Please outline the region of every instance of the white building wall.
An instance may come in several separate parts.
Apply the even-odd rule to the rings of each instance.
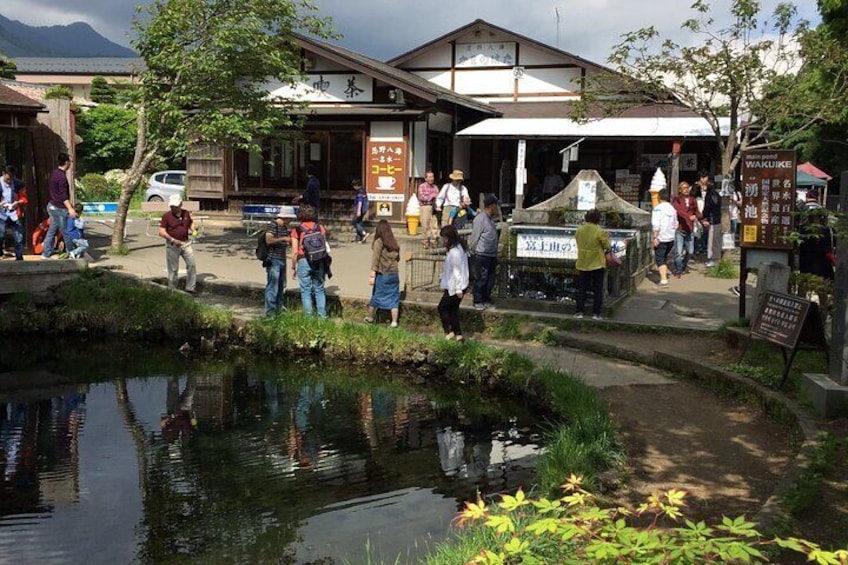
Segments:
[[[560,65],[568,62],[561,56],[535,48],[526,44],[521,44],[519,50],[519,65]]]
[[[439,86],[449,89],[451,88],[451,74],[449,70],[443,71],[415,71],[414,74],[431,82]]]
[[[402,66],[406,69],[437,67],[450,67],[452,63],[451,59],[452,51],[450,44],[437,46],[415,58],[405,62]]]
[[[580,69],[570,68],[563,69],[530,69],[525,74],[518,82],[519,95],[529,93],[571,93],[580,91]]]
[[[385,141],[403,141],[403,122],[371,122],[370,136],[372,140],[377,139]]]
[[[514,86],[514,80],[511,67],[506,69],[486,70],[457,70],[455,74],[455,91],[462,94],[485,95],[512,95]]]

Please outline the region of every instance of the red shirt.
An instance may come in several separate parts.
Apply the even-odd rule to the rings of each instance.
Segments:
[[[183,242],[189,240],[189,233],[192,223],[191,217],[188,211],[183,209],[180,217],[175,216],[171,209],[163,215],[159,226],[165,229],[168,235],[177,240]]]
[[[425,205],[434,203],[439,191],[439,187],[435,184],[431,184],[426,182],[419,184],[417,196],[420,204]]]
[[[313,221],[302,222],[298,227],[292,229],[291,232],[292,246],[297,246],[297,258],[298,260],[305,257],[305,256],[300,239],[300,232],[308,232],[314,230],[315,226],[315,222]],[[319,225],[320,232],[326,236],[326,231],[323,225]]]

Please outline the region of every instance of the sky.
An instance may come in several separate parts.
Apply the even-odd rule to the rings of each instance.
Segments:
[[[605,63],[613,45],[619,42],[622,34],[653,24],[664,35],[682,43],[693,43],[695,39],[679,29],[681,22],[696,15],[689,7],[693,0],[335,0],[314,0],[323,16],[332,16],[337,31],[343,36],[337,43],[344,47],[380,60],[387,60],[467,24],[478,18],[601,64]],[[0,4],[0,15],[31,25],[55,25],[84,21],[110,40],[126,46],[130,45],[131,24],[138,4],[144,4],[144,0],[3,0]],[[800,0],[799,14],[814,24],[819,21],[815,3],[810,0]],[[716,21],[728,20],[730,0],[711,0]],[[761,0],[764,14],[771,12],[779,0]],[[560,13],[558,24],[555,7]]]

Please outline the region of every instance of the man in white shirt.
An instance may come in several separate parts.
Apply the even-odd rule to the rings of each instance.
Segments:
[[[660,274],[660,286],[664,287],[668,286],[668,270],[667,261],[673,247],[677,225],[677,212],[668,201],[669,196],[668,189],[663,189],[658,192],[659,204],[652,210],[652,245],[655,250],[655,257],[656,265]]]
[[[468,190],[463,184],[464,176],[463,171],[456,169],[449,176],[451,182],[444,185],[437,196],[435,208],[437,212],[441,211],[442,217],[442,225],[449,225],[452,210],[459,207],[463,200],[471,201]]]

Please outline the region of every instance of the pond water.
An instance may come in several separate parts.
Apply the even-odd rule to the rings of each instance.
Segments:
[[[96,350],[68,347],[64,355],[42,351],[21,370],[0,374],[0,562],[57,563],[203,562],[208,563],[360,563],[366,560],[412,562],[445,536],[462,502],[482,493],[510,492],[532,480],[539,429],[530,410],[512,400],[475,397],[469,390],[447,391],[414,387],[400,379],[360,375],[350,368],[334,368],[312,363],[199,362],[186,360],[167,349]],[[2,392],[25,382],[26,390]]]

